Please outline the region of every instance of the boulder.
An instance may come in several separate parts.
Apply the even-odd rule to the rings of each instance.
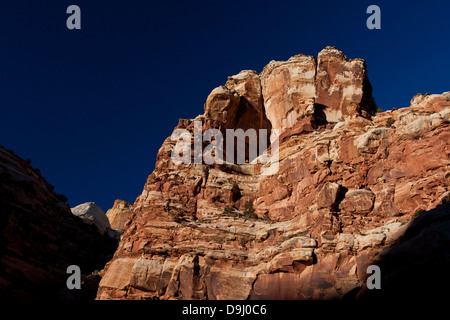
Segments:
[[[75,207],[71,209],[73,215],[78,217],[82,219],[86,223],[95,225],[102,234],[106,233],[109,227],[111,228],[109,221],[105,214],[103,210],[93,202],[86,202]]]
[[[106,216],[112,229],[123,231],[125,228],[125,224],[131,216],[133,210],[133,206],[131,203],[121,200],[117,199],[114,203],[113,207],[107,211]]]
[[[347,191],[343,200],[339,205],[339,209],[344,212],[352,214],[359,214],[366,215],[370,213],[374,207],[375,195],[372,191],[363,189],[353,189]]]
[[[279,129],[281,133],[295,125],[298,119],[306,115],[309,107],[314,105],[316,94],[315,75],[316,77],[316,61],[314,57],[300,54],[290,58],[288,61],[271,61],[263,70],[260,75],[262,88],[262,94],[267,116],[274,129]]]

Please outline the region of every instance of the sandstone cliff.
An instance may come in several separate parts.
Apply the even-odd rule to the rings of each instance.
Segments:
[[[82,220],[72,214],[69,207],[65,202],[64,197],[55,193],[52,186],[41,176],[39,172],[11,152],[0,147],[0,298],[5,299],[94,299],[99,279],[94,276],[86,277],[96,269],[100,270],[111,257],[117,247],[117,241],[98,232],[96,227],[85,224]],[[69,291],[66,287],[66,281],[69,275],[65,273],[69,265],[78,265],[83,275],[82,290]]]
[[[411,102],[410,107],[375,115],[376,107],[364,62],[360,59],[348,60],[341,51],[327,47],[316,58],[299,54],[286,61],[269,63],[260,74],[247,70],[229,78],[224,86],[214,89],[206,100],[204,114],[194,118],[202,121],[203,129],[215,128],[222,131],[228,128],[257,129],[279,129],[280,135],[278,170],[272,175],[259,175],[262,165],[256,165],[247,157],[247,164],[174,164],[170,155],[176,143],[169,137],[159,150],[155,169],[149,177],[142,193],[137,199],[116,253],[103,271],[97,299],[332,299],[353,296],[364,286],[367,266],[377,261],[381,253],[396,243],[409,226],[412,216],[419,210],[431,210],[448,198],[449,182],[450,91],[439,95],[417,95]],[[176,129],[194,130],[194,119],[185,120],[181,119]]]

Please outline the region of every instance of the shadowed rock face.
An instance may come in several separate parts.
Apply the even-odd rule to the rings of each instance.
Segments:
[[[356,298],[369,300],[378,299],[403,300],[413,301],[417,300],[424,301],[432,299],[440,300],[446,297],[445,293],[450,285],[450,277],[448,273],[450,269],[450,202],[444,202],[443,204],[431,210],[422,213],[410,223],[399,243],[389,249],[380,256],[375,263],[381,267],[381,290],[368,290],[365,284],[358,293]]]
[[[102,236],[95,226],[86,225],[81,219],[72,215],[69,206],[63,201],[61,196],[54,193],[52,188],[40,174],[24,161],[10,152],[0,148],[0,288],[0,298],[5,299],[94,299],[98,283],[93,276],[85,277],[96,269],[100,270],[111,257],[117,247],[117,241],[107,236]],[[83,283],[81,292],[70,292],[66,287],[66,281],[68,276],[66,272],[68,265],[78,265],[81,269]]]
[[[195,118],[202,121],[203,130],[211,128],[258,128],[270,126],[280,130],[279,169],[273,176],[258,175],[261,164],[173,164],[171,154],[176,142],[168,138],[158,152],[156,166],[135,203],[117,251],[103,271],[97,299],[338,299],[355,293],[365,283],[367,266],[373,263],[381,252],[395,243],[407,228],[413,214],[419,209],[428,210],[435,208],[448,193],[449,179],[450,94],[417,96],[412,101],[411,107],[374,115],[374,103],[364,63],[361,59],[347,60],[341,51],[327,47],[316,58],[299,54],[285,62],[272,62],[260,73],[245,71],[230,78],[224,87],[213,90],[205,105],[205,114]],[[255,117],[246,117],[245,124],[238,114],[241,105],[254,110]],[[193,119],[180,121],[178,127],[193,132]],[[258,218],[250,218],[248,204],[250,200]]]

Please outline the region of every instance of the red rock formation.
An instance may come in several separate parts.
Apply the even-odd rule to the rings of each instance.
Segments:
[[[332,47],[327,47],[318,54],[317,60],[313,57],[300,54],[293,57],[286,61],[278,62],[272,61],[265,67],[260,76],[265,109],[273,127],[283,131],[292,127],[301,119],[313,115],[317,123],[331,122],[335,123],[347,116],[354,115],[359,115],[369,118],[376,113],[377,107],[372,96],[372,88],[368,79],[364,60],[360,59],[348,60],[342,52]]]
[[[92,281],[93,277],[82,277],[82,291],[70,292],[66,287],[66,281],[69,275],[65,273],[69,265],[76,265],[80,267],[82,274],[88,275],[96,269],[101,269],[110,258],[117,247],[117,241],[100,234],[95,226],[87,225],[79,218],[72,214],[69,207],[64,201],[64,197],[53,192],[53,187],[40,175],[39,171],[34,169],[24,161],[10,152],[0,147],[0,298],[5,299],[76,299],[85,298],[94,299],[97,287]]]
[[[368,118],[376,113],[377,107],[372,96],[372,88],[368,79],[364,60],[358,59],[348,60],[342,52],[332,47],[327,47],[318,54],[316,81],[316,103],[324,107],[324,111],[328,122],[337,122],[343,117],[354,114],[358,114]]]
[[[170,156],[176,142],[168,138],[159,150],[155,170],[149,177],[142,193],[137,199],[116,253],[103,271],[97,299],[336,299],[352,293],[364,285],[367,268],[384,249],[394,244],[407,227],[412,215],[419,209],[428,210],[436,207],[449,192],[449,139],[450,93],[414,97],[411,107],[374,115],[374,104],[364,62],[358,59],[348,60],[336,49],[326,48],[319,55],[317,62],[314,57],[298,55],[285,62],[271,62],[259,76],[254,72],[246,71],[230,78],[225,87],[215,89],[207,99],[205,114],[196,118],[203,120],[203,129],[241,126],[247,128],[280,128],[279,169],[274,175],[259,175],[258,166],[253,164],[174,164]],[[240,108],[253,108],[260,121],[248,116],[244,122],[238,115]],[[181,120],[177,128],[185,128],[193,133],[193,120]],[[250,200],[258,218],[251,218],[248,204]]]
[[[273,128],[284,130],[289,128],[296,124],[298,118],[305,116],[312,113],[316,95],[316,86],[315,82],[316,70],[316,59],[311,56],[297,55],[284,62],[278,62],[272,61],[265,67],[260,75],[264,100],[264,104],[268,118],[271,122]]]
[[[109,221],[111,228],[123,231],[125,227],[125,223],[127,222],[131,215],[133,210],[133,205],[125,201],[117,199],[114,203],[113,207],[107,211],[106,215]]]

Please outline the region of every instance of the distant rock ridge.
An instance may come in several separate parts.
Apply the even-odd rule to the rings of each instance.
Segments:
[[[87,202],[70,209],[75,216],[80,218],[86,223],[95,225],[102,234],[106,232],[108,228],[111,228],[109,221],[105,214],[103,210],[93,202]]]
[[[316,58],[299,54],[284,62],[270,62],[260,74],[247,70],[229,78],[225,85],[213,90],[206,100],[204,114],[192,119],[180,119],[177,129],[194,130],[194,120],[202,120],[203,129],[280,129],[279,170],[274,175],[262,177],[254,164],[174,164],[170,155],[176,143],[169,136],[158,151],[155,169],[148,178],[141,195],[136,200],[114,257],[103,270],[97,299],[338,299],[355,295],[364,287],[367,267],[385,250],[400,240],[414,214],[435,208],[448,196],[450,181],[450,152],[448,144],[450,136],[450,92],[414,97],[410,107],[376,114],[376,107],[364,61],[360,59],[348,60],[342,52],[327,46]]]

